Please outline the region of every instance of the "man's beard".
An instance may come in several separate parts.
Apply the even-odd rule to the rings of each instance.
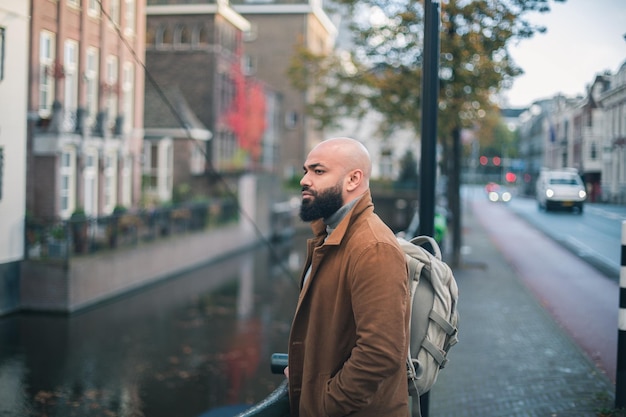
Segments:
[[[303,187],[303,191],[308,190],[314,197],[309,201],[302,201],[299,214],[301,219],[307,222],[322,218],[328,218],[343,206],[342,191],[341,183],[336,185],[336,186],[323,190],[319,193],[308,189],[308,187]]]

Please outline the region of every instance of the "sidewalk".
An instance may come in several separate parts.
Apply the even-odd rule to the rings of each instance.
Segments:
[[[525,416],[550,417],[557,416],[596,417],[600,409],[613,409],[615,387],[573,341],[556,323],[519,279],[490,240],[483,227],[473,215],[471,205],[464,207],[464,244],[472,251],[463,257],[465,266],[454,271],[459,286],[460,342],[450,352],[448,365],[439,375],[438,381],[430,394],[429,417],[506,417]]]

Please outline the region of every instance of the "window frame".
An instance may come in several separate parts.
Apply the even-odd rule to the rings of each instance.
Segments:
[[[125,22],[124,23],[125,28],[124,31],[125,35],[130,36],[134,35],[136,30],[136,4],[135,0],[125,0],[124,9],[124,18]]]
[[[87,116],[86,120],[88,124],[91,124],[96,118],[98,112],[99,94],[99,90],[98,86],[99,80],[99,49],[91,46],[87,48],[85,65],[85,74],[86,104]]]
[[[55,52],[55,33],[44,30],[40,32],[39,57],[40,74],[39,81],[39,96],[38,112],[41,117],[50,117],[52,110],[52,105],[54,100],[55,86],[54,80],[55,62],[56,53]]]
[[[103,212],[107,215],[112,213],[117,202],[117,154],[114,152],[109,152],[104,155],[103,180]]]
[[[117,27],[119,27],[120,21],[120,0],[110,0],[109,5],[109,13],[112,23]]]
[[[0,82],[4,79],[5,57],[6,28],[2,26],[0,26]]]
[[[135,92],[134,88],[135,84],[134,80],[135,76],[135,68],[132,62],[125,62],[123,67],[122,80],[122,86],[121,90],[122,96],[122,113],[124,116],[124,124],[123,128],[124,132],[130,131],[134,125],[134,112],[135,108],[134,93]]]
[[[79,46],[78,41],[71,39],[66,39],[64,45],[64,56],[63,60],[64,64],[63,68],[64,72],[64,100],[63,100],[65,124],[68,129],[72,129],[76,123],[76,115],[78,107],[78,97],[79,79],[78,75],[79,51]]]
[[[0,200],[1,202],[3,197],[4,169],[4,147],[0,145]]]
[[[117,56],[113,55],[109,55],[106,59],[106,82],[108,91],[107,92],[108,96],[106,98],[108,116],[107,125],[108,128],[114,128],[119,111],[118,101],[119,77],[119,60]]]
[[[62,218],[69,218],[75,207],[75,186],[76,180],[75,176],[76,170],[76,153],[74,148],[66,148],[61,151],[59,159],[59,212]]]

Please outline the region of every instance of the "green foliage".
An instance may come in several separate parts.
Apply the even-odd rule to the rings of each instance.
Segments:
[[[289,191],[293,191],[295,190],[299,191],[301,188],[300,182],[301,178],[301,175],[294,175],[284,181],[283,186],[285,190]]]
[[[461,236],[460,195],[460,139],[463,129],[478,130],[490,114],[498,113],[497,103],[498,93],[511,86],[514,78],[523,73],[509,53],[509,46],[514,42],[528,38],[546,29],[530,23],[526,18],[530,12],[548,12],[552,3],[565,0],[444,0],[430,3],[416,1],[380,0],[336,0],[346,11],[346,17],[351,18],[351,44],[347,50],[326,56],[312,54],[302,45],[297,48],[289,74],[292,84],[307,94],[311,101],[308,112],[323,128],[336,125],[345,116],[360,118],[372,111],[382,115],[383,125],[378,129],[383,132],[400,127],[411,127],[415,133],[421,134],[423,61],[424,41],[424,4],[430,4],[440,11],[439,46],[439,64],[437,130],[442,149],[441,173],[448,178],[447,195],[452,217],[453,236]],[[460,239],[452,239],[452,265],[458,265],[460,256]]]
[[[626,417],[626,410],[624,409],[601,409],[600,411],[599,409],[597,416],[600,417]]]
[[[416,132],[420,131],[423,49],[423,2],[406,2],[375,0],[338,0],[350,16],[366,16],[352,19],[351,30],[353,46],[347,51],[327,56],[316,54],[300,45],[295,52],[288,74],[293,86],[314,95],[308,112],[322,127],[333,126],[342,116],[362,117],[371,109],[384,115],[384,131],[402,125],[411,125]],[[450,138],[454,129],[472,127],[481,122],[489,112],[495,111],[495,98],[497,93],[511,85],[513,79],[524,72],[514,62],[508,51],[509,44],[517,40],[527,38],[546,29],[531,24],[525,17],[531,11],[548,12],[550,2],[563,0],[449,0],[441,2],[440,57],[439,132],[441,137]]]
[[[49,229],[49,233],[51,237],[58,241],[66,239],[67,233],[66,227],[64,223],[53,224]]]
[[[188,201],[192,198],[192,190],[190,185],[186,183],[182,183],[174,187],[173,192],[172,200],[175,204],[183,202]]]
[[[113,215],[120,215],[126,213],[128,210],[125,206],[121,205],[116,205],[113,210]]]
[[[82,220],[86,219],[86,213],[83,207],[76,207],[70,217],[71,220]]]

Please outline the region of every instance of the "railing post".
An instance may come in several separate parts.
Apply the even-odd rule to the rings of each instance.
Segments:
[[[619,302],[618,325],[617,369],[616,374],[615,408],[618,409],[626,408],[626,221],[622,221],[621,237],[620,290]]]

